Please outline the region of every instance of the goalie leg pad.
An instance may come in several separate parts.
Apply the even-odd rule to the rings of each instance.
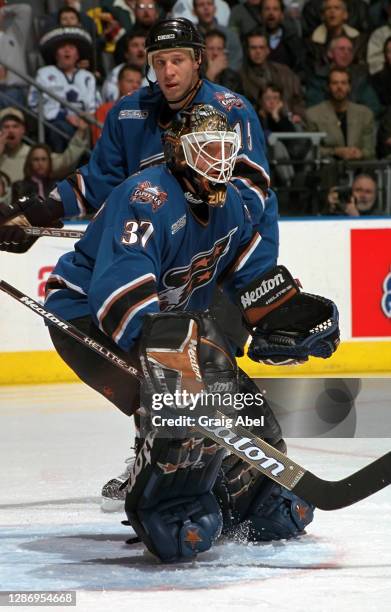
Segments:
[[[125,501],[125,509],[129,522],[150,552],[164,562],[174,562],[192,559],[199,553],[209,549],[220,534],[222,526],[222,520],[220,510],[215,498],[211,491],[221,465],[225,451],[212,441],[201,437],[178,439],[157,438],[155,431],[147,436],[134,464],[129,480]]]
[[[220,505],[224,520],[223,532],[226,536],[254,541],[266,541],[286,539],[304,534],[304,529],[313,519],[314,506],[299,498],[291,492],[284,489],[252,468],[234,455],[230,455],[224,461],[220,472],[215,484],[214,491]],[[284,450],[280,441],[280,450]]]
[[[283,488],[279,484],[275,484],[265,497],[262,491],[255,500],[246,518],[246,522],[248,527],[248,541],[266,541],[286,539],[302,535],[306,526],[313,520],[314,506],[300,498],[293,493]]]

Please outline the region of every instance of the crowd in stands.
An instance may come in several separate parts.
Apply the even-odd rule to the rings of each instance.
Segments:
[[[273,183],[278,191],[282,214],[319,214],[356,216],[391,213],[391,194],[384,194],[382,174],[391,171],[391,0],[99,0],[33,0],[29,2],[0,0],[0,200],[25,193],[37,193],[45,197],[55,181],[84,161],[99,137],[106,115],[119,98],[147,84],[146,64],[145,39],[150,27],[164,16],[186,17],[195,23],[204,37],[206,47],[203,77],[246,96],[257,111],[264,130],[271,162]],[[37,114],[45,121],[44,142],[38,142]],[[325,133],[319,147],[312,134]],[[23,74],[35,80],[35,85],[23,79]],[[89,125],[88,117],[95,119],[95,125]]]

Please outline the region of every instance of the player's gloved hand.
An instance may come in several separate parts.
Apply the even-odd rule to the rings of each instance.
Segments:
[[[62,227],[62,223],[60,219],[64,214],[64,210],[61,201],[49,198],[45,200],[35,195],[30,197],[22,197],[12,203],[0,203],[0,250],[15,253],[24,253],[36,242],[37,237],[28,235],[23,231],[23,227],[29,226],[54,227]]]
[[[298,284],[284,266],[277,266],[239,292],[240,305],[247,325],[253,337],[247,354],[252,360],[273,365],[293,365],[307,361],[310,356],[329,358],[339,345],[339,317],[336,305],[330,300],[321,296],[301,292]]]

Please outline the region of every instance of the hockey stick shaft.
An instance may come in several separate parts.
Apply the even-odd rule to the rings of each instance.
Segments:
[[[324,510],[332,510],[345,507],[361,500],[391,484],[391,451],[387,454],[348,477],[339,481],[326,481],[316,476],[264,441],[239,425],[235,425],[223,413],[216,411],[209,421],[209,426],[203,426],[196,420],[194,428],[204,435],[210,438],[254,467],[259,471],[282,486]],[[90,348],[107,360],[134,377],[143,380],[142,374],[135,368],[69,323],[45,309],[40,304],[5,281],[0,281],[0,289],[24,305],[56,327],[83,345]]]
[[[20,226],[24,233],[30,236],[43,237],[58,237],[78,239],[83,238],[85,231],[66,229],[61,228],[39,227],[28,227]]]

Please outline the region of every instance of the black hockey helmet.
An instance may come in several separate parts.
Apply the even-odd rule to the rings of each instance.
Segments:
[[[202,52],[205,48],[205,44],[201,35],[193,23],[189,20],[185,18],[170,18],[159,21],[151,28],[146,39],[145,46],[149,65],[151,65],[150,56],[153,52],[178,48],[189,48],[194,50],[196,58],[201,57]]]
[[[172,123],[171,127],[163,134],[163,147],[166,164],[177,178],[186,178],[193,188],[194,193],[211,206],[222,207],[225,202],[227,185],[232,175],[240,144],[239,136],[230,126],[226,115],[211,105],[205,104],[195,104],[193,107],[180,113],[180,119]]]

